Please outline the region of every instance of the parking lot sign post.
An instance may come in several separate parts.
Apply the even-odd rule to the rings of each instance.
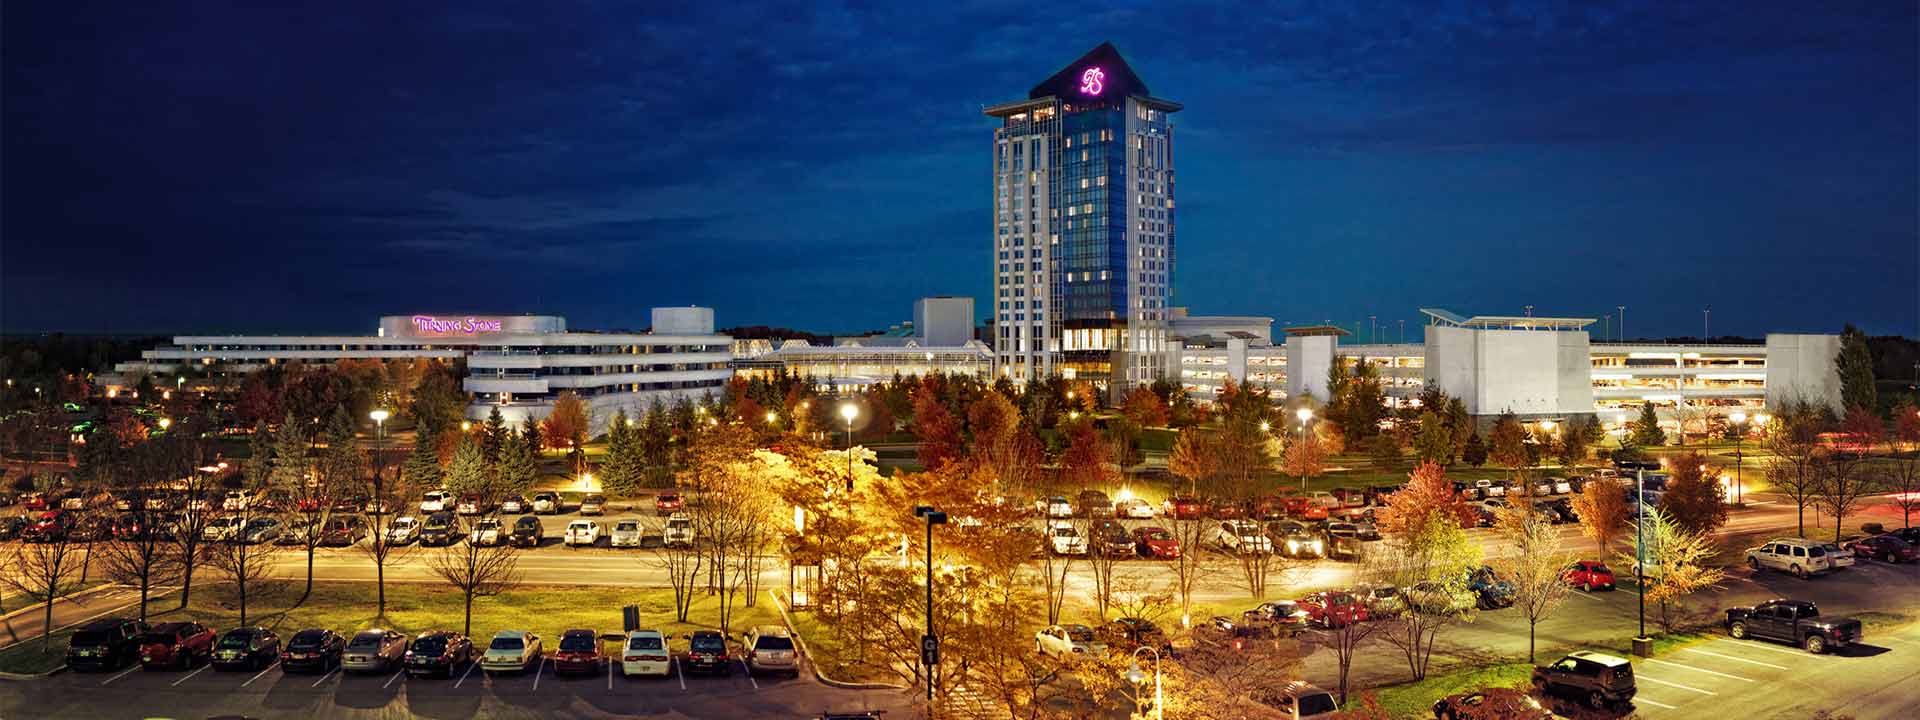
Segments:
[[[939,644],[936,636],[928,634],[922,636],[921,649],[921,662],[928,667],[939,665]]]

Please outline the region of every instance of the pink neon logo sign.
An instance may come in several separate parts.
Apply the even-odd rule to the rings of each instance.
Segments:
[[[1083,71],[1080,77],[1081,82],[1080,91],[1085,94],[1094,95],[1100,94],[1104,88],[1104,73],[1099,67],[1089,67]]]
[[[424,334],[446,335],[451,334],[472,334],[502,332],[504,321],[480,319],[470,317],[443,320],[432,316],[414,315],[411,320],[417,332]]]

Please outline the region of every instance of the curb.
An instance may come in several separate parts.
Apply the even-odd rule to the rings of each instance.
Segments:
[[[811,661],[811,655],[802,636],[793,625],[785,605],[772,589],[767,589],[767,593],[782,617],[783,623],[797,642],[803,655],[809,658],[808,664],[814,675],[820,682],[831,687],[843,689],[868,690],[907,690],[910,686],[881,683],[859,683],[836,680],[824,674],[815,663]]]
[[[19,681],[27,681],[31,680],[42,679],[63,673],[69,670],[69,666],[63,663],[55,668],[43,673],[33,674],[28,674],[5,672],[0,672],[0,680]]]

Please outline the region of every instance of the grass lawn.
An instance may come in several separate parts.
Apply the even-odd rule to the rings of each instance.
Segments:
[[[1519,687],[1529,684],[1532,665],[1522,662],[1491,665],[1441,674],[1431,674],[1424,680],[1379,688],[1371,691],[1383,710],[1394,718],[1430,717],[1432,704],[1442,697],[1483,687]],[[1360,706],[1356,696],[1349,696],[1349,708],[1356,708]]]
[[[821,672],[834,680],[846,682],[899,684],[903,681],[898,675],[854,660],[855,654],[850,648],[838,640],[813,613],[797,611],[790,614],[795,627],[804,641],[809,657]]]
[[[527,586],[498,596],[475,599],[471,633],[482,647],[493,632],[505,629],[526,629],[543,637],[551,646],[567,628],[585,628],[618,633],[622,626],[621,606],[638,605],[644,626],[668,633],[675,648],[684,649],[683,635],[697,629],[718,629],[718,598],[698,595],[685,624],[674,620],[672,590],[563,586]],[[438,584],[389,583],[386,615],[378,615],[370,583],[317,582],[312,597],[296,608],[300,585],[291,582],[264,597],[250,597],[248,623],[272,628],[285,637],[304,628],[321,627],[348,634],[370,627],[388,626],[410,634],[432,629],[463,629],[462,598],[458,593]],[[188,609],[150,613],[149,622],[194,619],[222,632],[238,625],[238,605],[229,587],[198,588]],[[66,634],[57,632],[50,653],[41,654],[38,640],[30,640],[0,651],[0,672],[44,672],[62,664]],[[729,626],[734,635],[753,625],[780,623],[779,615],[763,592],[752,607],[744,607],[744,596],[738,597]],[[155,605],[168,608],[177,603],[171,596]]]

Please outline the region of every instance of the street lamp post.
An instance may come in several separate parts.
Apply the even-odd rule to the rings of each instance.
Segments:
[[[853,458],[851,438],[852,424],[859,414],[858,408],[849,401],[841,406],[840,413],[845,421],[846,435],[847,473],[846,488],[850,493],[853,489]]]
[[[1147,676],[1139,667],[1139,656],[1142,651],[1150,652],[1153,662],[1154,698],[1153,702],[1154,720],[1164,720],[1161,681],[1161,657],[1157,649],[1144,645],[1135,649],[1129,669],[1121,675],[1137,688],[1145,683]],[[1135,690],[1136,714],[1140,711],[1139,691]]]
[[[1743,454],[1743,443],[1747,428],[1747,417],[1744,412],[1736,411],[1728,417],[1735,429],[1736,455],[1736,473],[1735,484],[1736,494],[1735,507],[1744,507],[1742,493],[1743,480],[1742,476]]]
[[[1645,631],[1645,598],[1644,567],[1645,563],[1644,532],[1645,507],[1644,488],[1644,469],[1637,468],[1635,472],[1636,492],[1636,595],[1638,599],[1639,631],[1634,641],[1635,653],[1644,656],[1650,654],[1650,642]]]
[[[1305,442],[1308,424],[1313,416],[1312,410],[1308,408],[1302,407],[1296,411],[1296,416],[1300,423],[1300,432],[1301,442]],[[1303,462],[1301,469],[1301,485],[1303,493],[1306,489],[1307,485],[1306,467]]]
[[[932,717],[934,697],[934,668],[939,664],[938,653],[938,641],[934,629],[933,580],[932,552],[933,546],[933,529],[935,525],[946,524],[948,519],[947,514],[927,505],[917,505],[914,514],[926,520],[926,632],[922,640],[922,661],[926,674],[928,709],[928,717]]]

